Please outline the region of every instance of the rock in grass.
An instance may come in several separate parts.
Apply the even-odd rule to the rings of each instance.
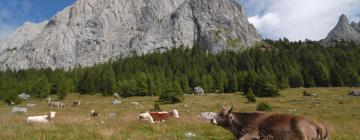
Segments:
[[[200,114],[200,118],[207,120],[210,120],[215,118],[217,114],[218,113],[212,112],[201,112]]]
[[[27,113],[27,108],[13,107],[11,112],[14,113]]]
[[[113,119],[117,118],[117,113],[109,113],[108,117],[109,115],[109,118]]]
[[[185,137],[189,138],[196,137],[196,134],[190,133],[192,132],[187,132],[186,134],[185,132]]]
[[[117,100],[115,100],[111,103],[114,105],[121,104],[121,101]]]
[[[27,107],[32,108],[33,108],[38,104],[33,104],[29,103],[28,105],[27,103]]]

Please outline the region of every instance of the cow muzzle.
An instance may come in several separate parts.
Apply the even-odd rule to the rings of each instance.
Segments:
[[[211,124],[216,125],[217,125],[217,123],[216,119],[212,119],[210,120]]]

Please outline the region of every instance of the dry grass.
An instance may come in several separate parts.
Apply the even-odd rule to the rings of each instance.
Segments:
[[[218,111],[223,104],[234,105],[236,111],[242,111],[251,112],[256,110],[256,104],[247,103],[246,99],[242,96],[237,94],[218,95],[212,94],[205,96],[186,96],[185,102],[180,104],[170,105],[161,105],[162,109],[166,110],[177,109],[180,111],[182,118],[178,120],[174,120],[159,124],[153,124],[141,123],[137,121],[137,115],[153,108],[153,104],[157,97],[135,97],[122,99],[122,105],[111,105],[113,98],[109,97],[102,97],[98,95],[90,96],[81,96],[77,94],[72,94],[64,101],[68,106],[64,109],[51,109],[58,112],[56,118],[51,124],[26,124],[26,117],[30,115],[41,115],[46,113],[50,110],[45,100],[33,100],[22,103],[19,107],[25,107],[27,103],[34,103],[39,104],[34,108],[29,110],[28,114],[16,114],[10,113],[11,107],[4,105],[0,105],[0,139],[17,140],[31,139],[36,140],[43,140],[62,139],[71,140],[88,139],[86,140],[99,139],[144,140],[169,140],[188,139],[183,135],[189,131],[197,135],[193,139],[199,140],[210,139],[229,140],[233,139],[232,135],[227,131],[220,128],[198,118],[199,112],[212,111]],[[258,99],[258,102],[264,101],[270,104],[273,108],[274,112],[281,113],[290,113],[289,110],[297,110],[292,114],[306,116],[326,124],[331,128],[331,140],[360,140],[360,97],[351,97],[346,95],[350,88],[313,88],[311,89],[289,89],[281,91],[282,96],[277,98],[264,98]],[[101,117],[97,118],[90,118],[90,109],[94,109],[101,113]],[[304,90],[318,94],[318,97],[304,97],[302,93]],[[79,99],[81,100],[81,106],[75,107],[70,106],[72,102]],[[107,116],[112,112],[118,113],[118,118],[112,119]],[[134,101],[140,102],[141,106],[136,106],[129,104]],[[184,104],[190,105],[190,112],[185,111]]]

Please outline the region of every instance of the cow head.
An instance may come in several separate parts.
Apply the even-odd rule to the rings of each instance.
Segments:
[[[50,118],[55,118],[56,112],[52,111],[50,113]]]
[[[147,113],[143,113],[138,116],[139,121],[149,121],[151,123],[155,123],[154,120],[150,114],[151,113],[145,112]]]
[[[174,110],[170,112],[173,118],[180,118],[180,114],[179,114],[178,110],[175,110],[174,108]]]
[[[49,104],[51,102],[51,98],[47,98],[46,100]]]
[[[215,118],[210,120],[212,124],[220,126],[226,128],[230,127],[231,123],[232,119],[233,121],[233,116],[231,115],[233,107],[231,106],[226,106],[222,108],[222,109]]]
[[[48,120],[54,119],[55,117],[56,112],[52,111],[50,112],[46,115],[46,116]]]

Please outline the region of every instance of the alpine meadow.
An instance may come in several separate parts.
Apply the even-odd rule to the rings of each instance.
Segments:
[[[74,0],[52,1],[0,0],[0,140],[195,140],[360,140],[360,21],[359,0],[322,0],[312,1],[302,0],[282,1],[268,0],[264,1],[256,0]]]

